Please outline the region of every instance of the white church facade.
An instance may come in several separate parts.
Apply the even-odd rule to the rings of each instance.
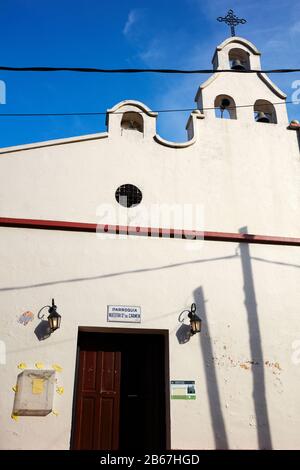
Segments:
[[[300,167],[299,126],[288,121],[284,93],[261,71],[260,54],[255,45],[240,37],[231,37],[218,46],[213,58],[214,74],[198,88],[196,106],[187,123],[188,141],[181,143],[167,142],[156,131],[157,114],[141,102],[126,100],[107,111],[107,132],[0,149],[0,302],[1,310],[0,321],[0,448],[5,449],[300,449],[300,403],[299,399],[300,367]],[[50,332],[46,317],[53,298],[61,318],[60,328]],[[200,331],[192,335],[190,321],[192,303],[202,321]],[[258,73],[236,73],[247,69]]]

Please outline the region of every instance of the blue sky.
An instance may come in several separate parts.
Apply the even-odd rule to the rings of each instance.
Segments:
[[[1,26],[0,30],[1,50],[0,65],[19,66],[53,66],[119,68],[139,67],[174,68],[210,68],[212,56],[216,46],[229,36],[229,27],[216,21],[216,17],[226,14],[229,8],[233,8],[236,14],[247,19],[247,24],[237,28],[237,35],[245,37],[254,43],[262,53],[262,64],[264,68],[299,68],[300,14],[300,2],[289,0],[248,0],[142,0],[138,1],[114,0],[1,0]],[[104,111],[123,99],[135,99],[143,102],[154,110],[169,108],[191,108],[195,106],[194,97],[198,87],[207,77],[202,75],[191,76],[142,74],[138,75],[117,75],[83,74],[63,72],[47,73],[0,72],[0,79],[6,83],[7,91],[6,104],[0,105],[0,113],[34,113],[97,112]],[[0,117],[0,147],[105,131],[105,116],[76,116],[72,117]],[[185,125],[188,113],[170,113],[158,115],[158,130],[162,137],[177,141],[186,140]],[[271,79],[291,98],[293,81],[300,79],[300,73],[281,75],[272,75]],[[289,105],[289,119],[300,119],[300,105]]]

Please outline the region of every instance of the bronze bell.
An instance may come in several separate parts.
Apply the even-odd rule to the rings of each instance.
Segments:
[[[224,110],[225,109],[229,107],[230,105],[230,100],[227,98],[223,98],[220,105],[220,108]]]
[[[233,61],[232,59],[231,68],[233,70],[246,70],[245,66],[243,64],[240,60],[236,59],[234,59]]]
[[[270,123],[270,118],[263,112],[257,112],[256,121],[257,122]]]

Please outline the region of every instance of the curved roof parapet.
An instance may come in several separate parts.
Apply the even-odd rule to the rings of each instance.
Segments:
[[[159,114],[156,112],[154,112],[142,102],[134,100],[123,100],[115,105],[113,108],[107,109],[107,114],[111,113],[111,114],[116,112],[121,108],[126,106],[130,106],[138,108],[143,112],[149,116],[154,117],[155,117]]]
[[[279,88],[265,73],[258,72],[257,74],[262,81],[279,97],[286,100],[287,96],[283,91],[282,92]]]
[[[263,73],[258,70],[257,71],[257,75],[268,87],[271,91],[280,98],[282,99],[286,99],[287,95],[264,73]],[[222,73],[221,73],[216,70],[216,72],[212,75],[204,82],[200,85],[197,91],[195,98],[195,102],[198,102],[201,92],[213,82],[213,81],[222,76]]]
[[[287,96],[266,74],[259,71],[257,71],[257,75],[277,96],[285,100]],[[222,74],[217,71],[215,73],[199,86],[195,98],[196,103],[199,99],[199,95],[203,89],[210,85],[212,82],[222,75]]]
[[[176,142],[168,141],[157,134],[154,136],[154,140],[158,143],[167,147],[176,148],[184,148],[188,147],[192,145],[196,142],[196,137],[194,134],[193,138],[188,141],[184,142]]]
[[[216,71],[213,75],[212,75],[204,82],[200,85],[196,93],[195,99],[195,102],[197,102],[199,98],[199,95],[203,89],[210,85],[210,84],[220,76],[222,75],[221,73]]]
[[[249,49],[253,54],[257,55],[261,55],[261,54],[254,44],[244,38],[236,36],[235,36],[228,38],[221,43],[221,44],[217,46],[216,51],[220,51],[221,50],[226,46],[231,43],[238,43],[243,45]]]
[[[185,148],[190,146],[194,144],[197,140],[198,134],[196,124],[196,120],[199,119],[203,119],[205,118],[204,114],[201,113],[200,110],[196,109],[190,114],[186,128],[188,128],[192,119],[192,123],[193,137],[189,140],[185,142],[174,142],[163,139],[159,134],[154,135],[154,140],[158,143],[167,147],[174,148]]]

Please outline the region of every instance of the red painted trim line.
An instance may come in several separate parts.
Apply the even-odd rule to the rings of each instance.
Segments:
[[[45,220],[35,219],[5,218],[0,218],[0,227],[6,227],[25,228],[49,230],[59,230],[66,231],[85,232],[119,234],[154,237],[187,239],[192,240],[203,239],[207,241],[215,241],[241,243],[249,243],[260,244],[279,245],[300,246],[300,238],[284,237],[238,233],[234,233],[186,230],[146,227],[135,227],[115,225],[109,225],[90,223]]]

